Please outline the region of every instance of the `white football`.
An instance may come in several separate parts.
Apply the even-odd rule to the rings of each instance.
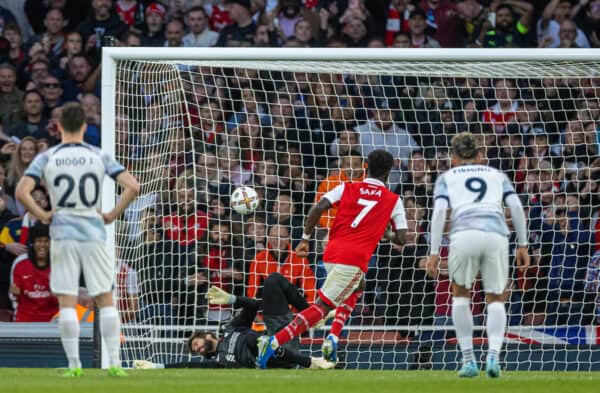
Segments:
[[[252,213],[257,207],[259,203],[258,196],[256,192],[252,187],[244,186],[240,186],[233,191],[230,202],[232,209],[238,213],[242,215],[246,215]]]

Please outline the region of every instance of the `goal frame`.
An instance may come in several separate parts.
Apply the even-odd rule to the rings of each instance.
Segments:
[[[492,49],[470,48],[461,49],[445,48],[408,49],[390,48],[218,48],[165,48],[143,47],[130,48],[120,47],[106,47],[102,49],[101,76],[102,102],[102,150],[113,156],[115,152],[116,88],[117,61],[125,60],[152,61],[235,61],[311,61],[334,62],[351,61],[392,62],[480,62],[492,64],[498,62],[554,62],[558,61],[583,62],[600,62],[600,49],[536,49],[526,48]],[[107,211],[115,205],[115,184],[107,178],[103,187],[102,204],[103,210]],[[107,244],[110,258],[115,259],[115,223],[107,226]]]

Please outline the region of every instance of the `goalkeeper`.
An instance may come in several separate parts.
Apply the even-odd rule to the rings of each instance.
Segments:
[[[204,361],[200,362],[175,363],[171,364],[157,364],[142,360],[134,361],[134,368],[255,368],[255,360],[258,353],[257,340],[262,334],[251,329],[252,324],[259,309],[263,309],[263,316],[268,333],[272,334],[288,324],[293,316],[289,308],[290,304],[299,311],[306,309],[309,305],[298,289],[294,286],[279,273],[271,273],[263,283],[263,300],[259,300],[230,294],[214,286],[209,289],[206,296],[210,304],[220,305],[225,304],[230,304],[242,310],[224,327],[220,340],[210,332],[197,332],[192,334],[188,341],[189,350],[204,357]],[[280,347],[276,354],[269,362],[269,368],[291,368],[298,365],[305,368],[318,369],[327,369],[332,368],[336,365],[321,358],[310,357],[300,354],[294,347],[297,343]]]

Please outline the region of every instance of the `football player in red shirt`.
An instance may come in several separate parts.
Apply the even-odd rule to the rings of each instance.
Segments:
[[[275,335],[270,337],[266,336],[259,338],[259,354],[256,360],[257,367],[263,369],[278,347],[285,344],[295,337],[300,335],[326,316],[330,310],[336,309],[336,315],[331,333],[324,341],[329,342],[329,349],[324,344],[324,357],[333,362],[337,361],[336,349],[337,345],[337,336],[364,289],[364,277],[375,248],[383,235],[394,243],[401,245],[405,242],[407,224],[403,203],[398,195],[388,190],[384,184],[394,164],[394,157],[386,150],[374,150],[368,156],[367,178],[360,182],[341,184],[330,191],[309,211],[305,224],[303,239],[296,248],[297,254],[302,257],[307,256],[309,249],[309,239],[323,212],[335,205],[338,211],[329,234],[329,240],[323,256],[328,274],[326,281],[318,292],[318,299],[313,305],[297,314],[293,321]],[[395,231],[385,231],[390,222]]]

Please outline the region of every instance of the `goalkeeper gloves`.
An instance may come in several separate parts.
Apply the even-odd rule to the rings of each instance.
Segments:
[[[154,363],[144,360],[134,360],[133,365],[134,369],[159,369],[164,368],[164,364],[158,363]]]
[[[205,296],[209,303],[213,305],[219,305],[234,304],[236,299],[235,300],[235,296],[230,294],[222,289],[215,286],[211,286],[208,290]]]

